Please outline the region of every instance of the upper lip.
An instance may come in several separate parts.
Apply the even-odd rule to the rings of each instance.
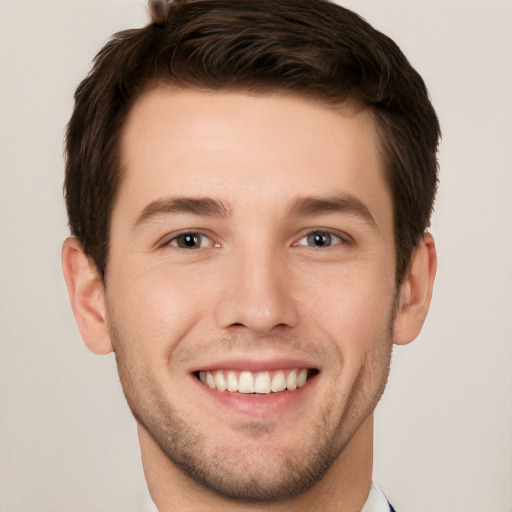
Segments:
[[[319,370],[319,366],[311,361],[304,359],[285,357],[276,357],[267,359],[257,358],[237,358],[213,360],[191,369],[191,373],[202,371],[215,370],[244,370],[253,372],[277,370],[282,369],[302,369],[302,368]]]

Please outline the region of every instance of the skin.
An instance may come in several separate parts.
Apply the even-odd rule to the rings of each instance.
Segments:
[[[376,129],[370,114],[349,104],[336,109],[313,100],[287,95],[252,96],[230,92],[210,93],[157,88],[147,91],[135,104],[126,122],[120,145],[125,176],[112,214],[110,251],[104,284],[75,238],[64,242],[63,265],[75,316],[84,340],[92,351],[104,354],[114,350],[125,395],[138,424],[143,463],[150,491],[159,510],[324,510],[360,511],[370,489],[372,466],[373,410],[385,387],[393,342],[403,344],[417,337],[428,310],[436,267],[435,247],[431,235],[425,235],[414,252],[408,274],[396,290],[392,199],[384,179]],[[274,369],[295,367],[313,368],[315,375],[299,390],[258,398],[212,391],[198,381],[196,371],[212,369]],[[195,234],[198,244],[193,248],[181,248],[184,233]]]

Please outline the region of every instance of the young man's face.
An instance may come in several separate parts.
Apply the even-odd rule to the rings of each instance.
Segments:
[[[384,179],[375,126],[368,112],[349,107],[335,109],[311,100],[285,95],[249,96],[244,94],[183,92],[162,88],[149,91],[136,103],[127,120],[121,142],[123,179],[112,216],[109,260],[106,273],[106,300],[110,333],[126,398],[140,424],[143,453],[155,440],[165,456],[199,482],[223,495],[254,500],[280,499],[302,492],[314,483],[337,458],[372,411],[385,386],[389,366],[396,298],[392,198]]]

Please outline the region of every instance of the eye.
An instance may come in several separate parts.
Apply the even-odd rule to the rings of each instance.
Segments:
[[[214,246],[213,242],[205,235],[201,233],[195,232],[183,232],[171,239],[167,244],[183,249],[187,249],[191,250]]]
[[[330,232],[324,231],[314,231],[309,233],[298,241],[296,245],[306,245],[310,247],[317,248],[332,247],[330,246],[346,243],[341,237]]]

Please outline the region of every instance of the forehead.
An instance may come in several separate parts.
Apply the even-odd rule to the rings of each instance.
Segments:
[[[349,103],[336,107],[311,99],[290,95],[277,94],[253,95],[230,92],[201,92],[160,87],[144,92],[128,115],[121,137],[121,160],[124,177],[114,214],[119,205],[129,206],[134,215],[160,196],[206,196],[222,199],[236,207],[262,209],[274,197],[273,206],[284,205],[300,196],[345,193],[357,196],[372,208],[373,202],[391,210],[390,195],[384,180],[376,125],[369,112]]]

